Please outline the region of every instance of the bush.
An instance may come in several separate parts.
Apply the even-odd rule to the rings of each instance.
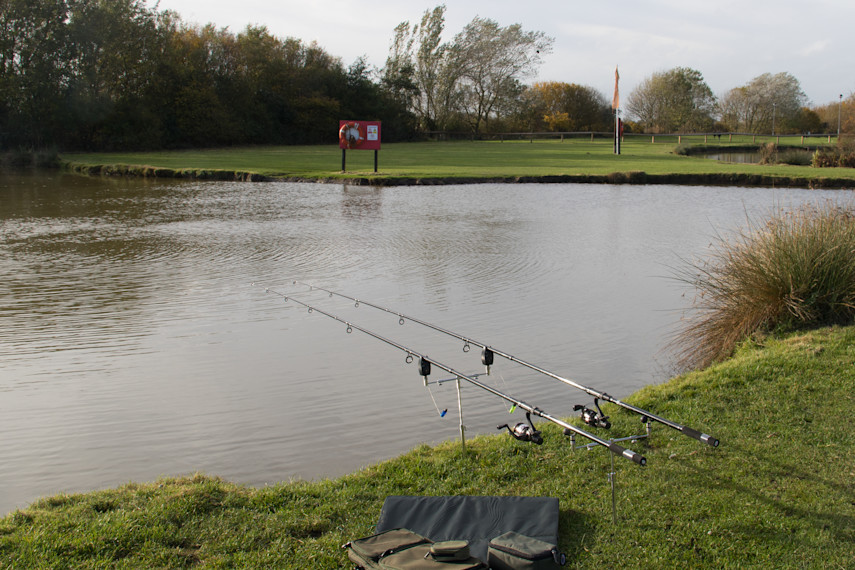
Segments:
[[[778,157],[778,146],[774,143],[768,143],[759,147],[760,164],[776,164],[779,162]]]
[[[702,368],[730,356],[737,345],[757,332],[787,330],[831,324],[851,323],[855,314],[855,214],[852,209],[829,204],[822,206],[804,206],[788,213],[780,212],[761,225],[750,222],[747,230],[740,231],[730,240],[720,237],[709,260],[692,264],[677,273],[677,279],[694,286],[697,292],[690,314],[670,345],[676,352],[678,366],[684,369]]]
[[[855,168],[855,137],[846,136],[839,139],[836,147],[819,149],[814,153],[811,165],[818,168],[827,167],[842,167]]]

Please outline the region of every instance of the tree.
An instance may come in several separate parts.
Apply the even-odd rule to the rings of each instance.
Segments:
[[[796,132],[800,131],[805,119],[801,109],[807,104],[807,99],[797,79],[788,73],[783,72],[773,75],[767,73],[756,77],[746,85],[732,89],[723,98],[721,104],[721,121],[730,130],[736,132],[761,133],[779,132]]]
[[[819,116],[822,122],[825,132],[836,134],[839,122],[841,133],[851,134],[855,133],[855,94],[850,94],[848,97],[839,99],[827,104],[815,107],[814,110]]]
[[[67,39],[67,24],[70,9],[67,0],[1,0],[0,5],[0,84],[0,119],[3,119],[4,138],[7,144],[14,142],[41,145],[49,142],[60,121],[61,98],[57,95],[64,93],[69,71],[71,56]]]
[[[539,111],[541,125],[553,131],[582,131],[607,130],[611,122],[611,114],[608,101],[602,93],[590,87],[560,82],[537,82],[530,87],[530,104]]]
[[[541,32],[525,32],[518,23],[502,28],[493,20],[475,17],[454,39],[450,52],[449,68],[458,78],[460,98],[463,110],[473,132],[478,132],[483,124],[485,129],[491,116],[502,107],[503,103],[515,99],[522,90],[520,80],[535,74],[544,54],[550,51],[554,40]]]
[[[665,72],[656,73],[644,80],[627,98],[627,110],[646,130],[654,132],[686,132],[710,130],[713,124],[713,118],[716,108],[716,99],[699,71],[688,68],[679,67]]]
[[[63,142],[78,147],[109,147],[129,142],[157,138],[159,130],[148,113],[141,112],[143,95],[154,77],[157,55],[162,50],[163,36],[159,33],[157,15],[146,8],[143,0],[113,0],[109,2],[94,0],[73,2],[67,27],[70,54],[67,105],[64,118],[68,138]]]
[[[412,26],[406,21],[397,26],[383,73],[383,84],[394,91],[400,100],[408,102],[425,130],[447,129],[458,116],[465,117],[473,133],[487,126],[490,117],[515,105],[523,89],[520,80],[535,73],[543,55],[550,51],[553,40],[540,32],[526,32],[517,24],[502,28],[494,21],[476,17],[449,43],[442,43],[445,7],[441,5],[424,13],[419,24]]]
[[[395,28],[395,35],[384,71],[384,83],[394,90],[399,99],[409,104],[425,130],[435,130],[445,128],[452,108],[453,91],[456,79],[449,67],[449,62],[447,57],[449,46],[441,41],[445,23],[444,15],[446,7],[442,5],[425,11],[419,24],[412,26],[407,22],[403,22]]]

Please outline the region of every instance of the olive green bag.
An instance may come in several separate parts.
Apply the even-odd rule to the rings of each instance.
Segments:
[[[470,555],[468,541],[447,541],[434,543],[428,539],[406,529],[393,529],[347,543],[344,547],[350,560],[360,569],[371,570],[486,570],[487,566],[480,560]]]
[[[488,563],[491,570],[553,570],[565,564],[567,558],[558,549],[556,545],[537,539],[525,536],[515,532],[508,532],[491,540],[488,546]]]

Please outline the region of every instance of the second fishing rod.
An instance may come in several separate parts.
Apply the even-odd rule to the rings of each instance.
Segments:
[[[717,438],[689,427],[656,415],[648,411],[615,398],[606,393],[581,384],[481,342],[417,318],[407,315],[386,307],[297,280],[291,280],[293,285],[300,285],[354,302],[357,307],[361,304],[397,316],[402,326],[408,320],[464,342],[464,351],[468,350],[469,344],[482,348],[482,362],[487,368],[488,373],[496,355],[545,375],[586,393],[593,397],[596,411],[577,405],[577,410],[582,409],[582,419],[591,426],[609,428],[608,418],[599,409],[598,400],[611,403],[640,415],[643,422],[648,424],[651,420],[676,430],[685,435],[715,448],[720,444]]]
[[[418,358],[419,374],[426,378],[430,373],[432,365],[500,398],[525,411],[531,430],[513,430],[508,426],[499,426],[499,428],[507,428],[516,439],[541,443],[532,437],[534,430],[531,420],[531,415],[542,418],[564,428],[566,434],[576,434],[591,440],[593,445],[603,446],[616,455],[626,458],[641,466],[646,466],[646,458],[633,450],[623,447],[612,441],[604,439],[585,431],[519,399],[481,382],[474,377],[457,371],[406,346],[360,326],[331,313],[297,299],[291,295],[278,292],[266,287],[265,292],[281,296],[285,302],[292,302],[304,307],[311,313],[317,313],[344,324],[348,333],[356,330],[407,353],[407,362],[412,362],[414,358]]]

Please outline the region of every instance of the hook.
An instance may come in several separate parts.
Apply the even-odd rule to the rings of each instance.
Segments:
[[[471,347],[470,346],[468,342],[465,342],[463,348],[463,352],[465,353],[469,352]]]

